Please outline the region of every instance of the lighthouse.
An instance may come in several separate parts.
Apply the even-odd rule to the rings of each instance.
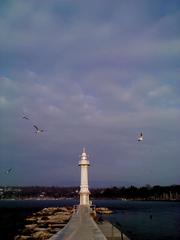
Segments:
[[[88,155],[86,153],[85,148],[83,148],[83,151],[80,157],[79,165],[81,168],[81,176],[80,193],[80,205],[90,205],[89,200],[89,195],[90,193],[88,187],[88,168],[90,164],[89,165]]]

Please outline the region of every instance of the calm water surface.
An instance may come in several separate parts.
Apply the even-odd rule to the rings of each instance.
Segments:
[[[98,207],[108,207],[112,209],[114,213],[108,216],[102,216],[106,219],[110,221],[118,227],[132,240],[165,240],[169,239],[174,240],[180,240],[180,202],[160,202],[130,201],[108,200],[94,200],[93,203]],[[18,230],[23,229],[25,217],[45,207],[68,206],[73,206],[74,204],[78,204],[79,200],[73,200],[69,199],[67,200],[20,200],[22,201],[2,200],[0,202],[0,240],[13,240],[14,235],[18,234]]]
[[[111,208],[115,210],[115,213],[107,217],[106,218],[117,226],[119,226],[126,234],[128,236],[133,240],[165,240],[169,239],[174,240],[180,240],[180,202],[168,202],[134,201],[120,201],[115,200],[113,201],[103,201],[97,202],[97,205],[103,205]]]

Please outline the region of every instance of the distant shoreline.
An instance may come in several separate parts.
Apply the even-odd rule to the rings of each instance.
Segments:
[[[127,199],[111,198],[94,198],[96,199],[92,199],[92,201],[95,200],[118,200],[123,202],[130,201],[136,201],[153,202],[180,202],[180,200],[179,199],[175,200],[177,199],[167,200],[161,200],[145,199]],[[23,199],[0,199],[0,201],[51,201],[68,200],[78,200],[75,198],[46,198],[42,199],[36,198],[28,198]]]
[[[155,185],[155,186],[147,185],[143,187],[137,187],[133,186],[127,187],[122,187],[100,188],[90,188],[91,195],[90,196],[91,199],[116,199],[124,201],[128,200],[143,201],[180,201],[180,185],[162,186]],[[41,200],[54,200],[75,199],[79,199],[79,187],[42,187],[38,186],[22,187],[13,187],[7,186],[5,187],[0,187],[0,199],[19,199],[26,200],[24,199]]]

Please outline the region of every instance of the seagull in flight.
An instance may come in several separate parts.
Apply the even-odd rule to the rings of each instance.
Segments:
[[[138,142],[145,140],[144,139],[142,131],[139,138],[138,137]]]
[[[22,119],[29,120],[29,117],[28,117],[24,114],[23,113]]]
[[[11,170],[12,172],[12,168],[8,168],[10,169],[6,170],[5,174],[8,174],[6,175],[10,174]]]
[[[45,131],[42,129],[40,129],[35,125],[32,126],[35,128],[35,131],[36,129],[35,133],[40,133]]]

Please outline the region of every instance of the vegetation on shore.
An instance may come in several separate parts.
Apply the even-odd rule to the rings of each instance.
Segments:
[[[131,200],[180,200],[180,185],[162,186],[157,186],[159,185],[154,186],[146,185],[147,186],[139,187],[132,186],[128,187],[118,187],[100,188],[96,188],[90,189],[91,194],[91,198],[112,198],[116,199],[116,198],[124,200],[128,199]],[[72,198],[79,198],[79,187],[45,187],[37,186],[19,187],[0,187],[0,199],[51,199]]]

